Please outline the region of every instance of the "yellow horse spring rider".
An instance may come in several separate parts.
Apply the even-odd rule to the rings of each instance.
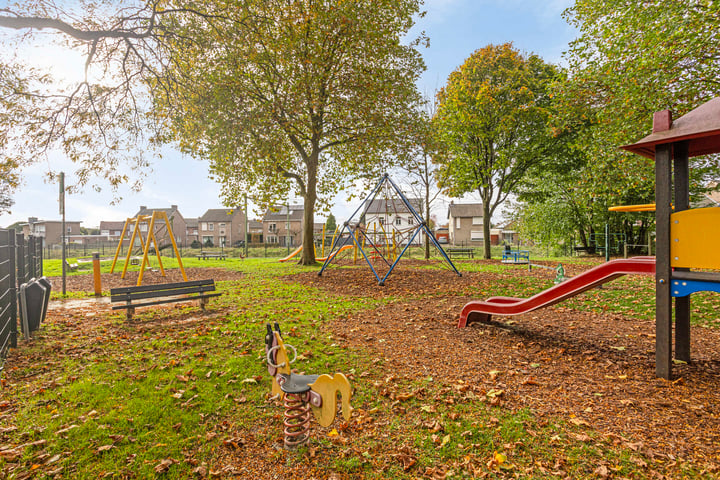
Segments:
[[[320,425],[324,427],[331,425],[335,418],[337,410],[337,393],[341,394],[342,415],[348,421],[352,411],[350,404],[351,390],[350,383],[343,373],[335,373],[332,377],[326,374],[320,375],[302,375],[291,372],[290,365],[298,357],[294,347],[283,342],[279,326],[275,322],[275,330],[268,324],[265,339],[265,348],[268,371],[273,378],[272,387],[273,396],[283,399],[285,408],[284,419],[284,448],[291,449],[307,444],[309,436],[310,409]],[[287,348],[293,351],[294,357],[292,361],[288,357]]]

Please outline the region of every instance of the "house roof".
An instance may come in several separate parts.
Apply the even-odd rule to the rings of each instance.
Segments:
[[[249,220],[248,223],[248,228],[249,230],[253,230],[262,231],[262,222],[257,220]]]
[[[199,224],[199,218],[186,218],[185,220],[186,224],[186,228],[197,228]]]
[[[267,209],[263,217],[263,221],[286,221],[288,217],[288,208],[285,204],[281,206],[273,206]],[[290,221],[302,221],[304,209],[302,205],[290,205]]]
[[[226,209],[210,209],[205,212],[198,220],[204,222],[219,222],[230,221],[234,214],[238,211],[235,209],[228,208]]]
[[[141,206],[138,212],[133,216],[136,217],[141,215],[148,216],[152,215],[153,211],[160,211],[165,212],[168,217],[169,218],[175,214],[179,215],[180,217],[184,219],[180,213],[177,206],[172,204],[170,208],[149,208],[146,206]]]
[[[125,227],[125,222],[121,221],[100,221],[99,229],[102,230],[121,230]]]
[[[690,157],[720,152],[720,97],[716,97],[677,119],[672,121],[671,112],[667,110],[656,112],[653,119],[653,133],[647,136],[634,144],[622,146],[621,148],[649,158],[655,158],[655,146],[687,140],[688,144],[688,156]]]
[[[481,203],[476,203],[458,204],[450,203],[448,210],[448,218],[452,217],[456,218],[460,217],[462,218],[483,216],[482,205]]]
[[[401,199],[397,198],[389,199],[379,199],[375,198],[370,204],[365,213],[368,214],[386,214],[405,213],[409,213],[409,210]],[[409,198],[408,201],[413,208],[419,213],[421,209],[421,201],[416,198]]]

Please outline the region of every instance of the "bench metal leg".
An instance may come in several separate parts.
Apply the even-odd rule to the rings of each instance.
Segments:
[[[126,309],[126,320],[131,320],[135,312],[135,309],[132,307],[130,307]]]
[[[201,297],[203,298],[200,298],[200,309],[204,311],[207,304],[209,302],[209,298],[205,297]]]

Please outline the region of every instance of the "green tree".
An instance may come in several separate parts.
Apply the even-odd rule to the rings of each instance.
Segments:
[[[337,227],[336,220],[335,216],[331,213],[330,212],[326,221],[326,231],[330,234],[335,231]]]
[[[720,34],[717,29],[720,18],[720,3],[712,1],[667,2],[656,0],[638,3],[615,0],[578,0],[565,13],[567,20],[581,31],[579,38],[572,42],[566,55],[569,72],[567,80],[557,85],[559,122],[557,127],[575,129],[580,125],[577,145],[583,155],[593,160],[588,163],[583,186],[586,196],[609,206],[632,203],[651,203],[654,199],[654,167],[652,161],[618,150],[619,145],[632,143],[651,132],[653,113],[670,107],[676,118],[720,93]],[[717,164],[702,158],[693,161],[691,194],[701,194],[710,181],[718,178]]]
[[[268,203],[292,190],[304,200],[303,245],[312,245],[315,205],[326,205],[346,182],[372,168],[383,152],[391,151],[396,140],[394,131],[413,119],[413,106],[420,100],[414,83],[423,68],[422,59],[414,47],[403,43],[420,5],[420,0],[376,0],[316,2],[312,1],[257,0],[231,2],[234,22],[225,22],[210,35],[203,35],[204,25],[191,22],[185,24],[188,36],[203,39],[196,45],[188,46],[169,68],[170,75],[183,81],[181,96],[156,97],[158,112],[171,121],[173,137],[184,151],[210,161],[212,175],[220,181],[225,201],[232,205],[246,192]],[[315,263],[312,249],[304,249],[300,263]]]
[[[477,192],[482,200],[484,241],[484,258],[490,258],[490,228],[492,215],[520,183],[530,167],[546,160],[552,149],[552,138],[547,124],[550,99],[547,87],[557,74],[556,68],[546,63],[539,56],[522,54],[510,44],[488,46],[475,52],[448,78],[448,84],[438,93],[439,105],[435,118],[436,126],[447,151],[447,156],[439,159],[441,171],[441,184],[451,196],[460,196],[468,192]]]

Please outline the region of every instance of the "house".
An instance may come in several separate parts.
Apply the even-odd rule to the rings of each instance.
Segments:
[[[304,210],[302,205],[271,206],[265,213],[262,220],[263,226],[263,236],[265,244],[276,244],[283,247],[300,245],[302,242],[302,234]]]
[[[152,216],[154,211],[161,211],[166,214],[171,224],[171,228],[176,242],[178,246],[182,246],[186,229],[186,221],[179,211],[177,205],[171,205],[171,208],[153,208],[151,209],[146,206],[140,206],[139,211],[133,216],[136,218],[141,215],[146,216]],[[170,239],[166,228],[162,228],[166,225],[164,220],[160,220],[154,227],[156,239],[159,245],[165,245],[170,243]],[[144,237],[146,237],[149,223],[141,223],[140,227],[140,231]],[[130,235],[133,233],[130,230]]]
[[[186,224],[185,237],[184,244],[189,246],[195,241],[199,241],[199,218],[186,218]]]
[[[520,235],[517,226],[516,222],[513,221],[505,225],[501,230],[501,243],[511,245],[520,245]]]
[[[364,214],[361,221],[365,226],[367,232],[373,233],[384,231],[389,236],[388,241],[395,235],[396,241],[400,244],[405,245],[418,226],[418,222],[416,218],[410,211],[401,199],[376,199],[370,203]],[[407,200],[417,213],[421,210],[421,202],[419,199],[411,198]],[[416,235],[413,241],[413,245],[418,245],[422,244],[424,235]],[[379,241],[376,243],[383,243]]]
[[[483,212],[481,203],[456,204],[452,201],[449,206],[447,215],[448,221],[449,242],[454,245],[458,245],[479,246],[483,244],[484,237],[483,228]]]
[[[263,225],[262,221],[258,220],[248,220],[248,237],[249,243],[263,243]]]
[[[122,233],[125,225],[125,221],[100,221],[99,230],[100,228],[100,235],[104,237],[109,241],[118,242]],[[126,231],[126,237],[129,238],[129,237]]]
[[[22,231],[25,236],[31,235],[42,238],[42,243],[43,247],[47,247],[62,244],[62,221],[58,220],[40,220],[35,217],[29,217],[28,223],[22,224]],[[66,244],[67,242],[67,236],[74,235],[81,235],[80,225],[81,221],[65,221],[66,233]]]
[[[222,209],[208,209],[198,220],[198,235],[203,246],[216,247],[227,247],[237,245],[246,238],[245,231],[245,216],[241,209],[226,208]]]

